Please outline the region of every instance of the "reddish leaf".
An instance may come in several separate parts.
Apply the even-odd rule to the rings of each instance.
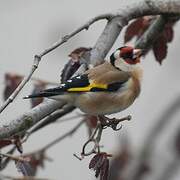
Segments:
[[[166,26],[163,32],[164,38],[166,38],[167,42],[172,42],[174,34],[173,27],[172,29],[173,24],[172,23],[168,23],[167,25],[166,23]]]
[[[63,83],[72,77],[72,76],[77,70],[80,66],[80,60],[79,62],[80,58],[84,55],[84,53],[91,50],[91,48],[81,47],[79,48],[78,48],[73,51],[68,55],[70,58],[69,62],[65,65],[62,71],[61,78],[61,83]]]
[[[85,117],[85,121],[90,128],[95,128],[97,125],[97,120],[98,122],[97,116],[90,115],[86,115]]]
[[[12,140],[10,139],[2,139],[4,140],[0,140],[0,149],[11,144],[12,144]]]
[[[108,173],[109,167],[109,161],[108,157],[111,156],[106,153],[99,153],[95,155],[92,159],[89,164],[89,169],[93,169],[95,172],[95,177],[98,177],[100,174],[100,179],[103,180],[107,180]]]
[[[131,23],[130,24],[126,29],[124,39],[124,43],[128,42],[128,41],[132,40],[133,37],[137,36],[139,38],[145,31],[149,26],[151,23],[153,18],[150,16],[144,16],[146,17],[139,18],[134,21]]]
[[[101,156],[98,154],[96,154],[91,160],[89,164],[89,169],[90,169],[94,168],[96,164],[99,160]]]
[[[36,81],[35,85],[34,83],[34,88],[32,94],[37,93],[42,90],[45,89],[46,85],[47,84],[41,81]],[[40,98],[32,98],[31,101],[31,106],[32,108],[36,106],[41,103],[42,103],[42,102],[44,98],[42,97],[38,97]]]
[[[20,83],[21,82],[23,77],[15,74],[7,73],[5,75],[5,83],[6,85],[4,90],[4,94],[3,95],[5,101],[13,92]]]
[[[164,38],[162,34],[155,42],[153,46],[153,52],[156,59],[156,61],[157,61],[161,64],[164,58],[166,57],[167,53],[167,42],[165,38]]]
[[[77,70],[80,66],[80,62],[78,61],[74,62],[71,58],[67,64],[66,63],[62,71],[61,78],[61,83],[64,83],[65,82],[72,77],[72,76]]]
[[[102,165],[104,160],[104,154],[106,153],[99,153],[95,155],[90,162],[89,167],[89,169],[93,168],[95,171],[98,167],[99,169]]]
[[[103,165],[101,169],[100,176],[100,180],[107,180],[108,179],[109,169],[109,159],[105,159]]]

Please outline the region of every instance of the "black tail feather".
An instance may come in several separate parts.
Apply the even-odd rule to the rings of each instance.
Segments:
[[[35,98],[42,97],[48,97],[52,96],[59,95],[63,94],[65,90],[65,88],[61,86],[59,86],[59,87],[47,89],[43,90],[38,93],[33,94],[23,97],[23,99]]]
[[[23,97],[23,99],[36,98],[43,97],[47,97],[57,95],[60,93],[56,94],[58,93],[48,92],[41,92],[39,93],[33,94]]]

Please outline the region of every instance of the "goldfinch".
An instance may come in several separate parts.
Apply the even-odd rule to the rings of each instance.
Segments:
[[[139,95],[142,75],[142,70],[139,65],[140,59],[141,54],[142,56],[142,51],[129,46],[124,46],[117,49],[110,57],[110,61],[104,63],[86,71],[84,74],[74,77],[68,80],[62,84],[58,87],[44,90],[36,94],[34,94],[24,97],[26,99],[28,98],[45,97],[60,101],[64,101],[72,105],[78,107],[82,111],[88,114],[95,115],[105,115],[114,113],[119,112],[129,107]]]

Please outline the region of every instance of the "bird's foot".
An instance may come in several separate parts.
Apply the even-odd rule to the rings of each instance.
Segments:
[[[123,121],[128,120],[128,121],[131,120],[132,117],[129,115],[125,117],[119,119],[115,118],[109,118],[103,115],[99,116],[98,117],[98,118],[103,128],[104,129],[108,127],[111,127],[113,130],[117,131],[121,129],[122,127],[122,126],[121,124],[118,128],[119,123]]]

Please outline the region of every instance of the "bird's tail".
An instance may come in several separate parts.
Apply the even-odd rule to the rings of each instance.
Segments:
[[[41,91],[38,93],[36,93],[23,97],[23,99],[35,98],[42,97],[48,97],[53,96],[60,95],[64,94],[64,92],[63,88],[57,87],[59,88],[54,88],[48,89]]]
[[[23,97],[23,99],[35,98],[44,97],[46,97],[53,96],[54,94],[55,93],[44,92],[40,92],[38,93],[33,94]]]

